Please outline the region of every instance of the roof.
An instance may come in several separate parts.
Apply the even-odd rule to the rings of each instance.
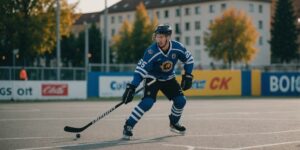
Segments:
[[[121,0],[121,1],[109,7],[108,12],[111,13],[116,13],[120,12],[133,11],[135,10],[137,5],[141,2],[143,2],[146,8],[149,9],[166,7],[177,6],[191,4],[204,2],[219,1],[221,0]],[[271,3],[271,0],[252,0],[255,1],[267,2]],[[104,9],[103,11],[100,13],[104,13]],[[246,0],[241,0],[244,1]],[[227,0],[229,1],[231,0]]]
[[[74,24],[76,25],[79,24],[84,24],[84,22],[89,23],[99,22],[100,18],[100,12],[95,12],[91,13],[87,13],[81,14],[79,18],[76,20]]]

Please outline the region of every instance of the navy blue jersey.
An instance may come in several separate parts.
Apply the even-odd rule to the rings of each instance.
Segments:
[[[167,53],[165,53],[160,49],[156,43],[154,43],[149,47],[145,50],[143,58],[138,62],[133,78],[132,84],[136,86],[138,86],[143,79],[149,76],[149,77],[153,77],[161,81],[164,81],[169,80],[175,77],[175,73],[174,68],[179,59],[184,65],[184,69],[186,73],[191,74],[192,72],[194,62],[191,53],[185,49],[183,45],[180,43],[174,40],[170,41],[170,47]]]

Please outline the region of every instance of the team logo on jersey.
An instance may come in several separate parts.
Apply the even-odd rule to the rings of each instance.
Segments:
[[[173,67],[173,62],[171,61],[166,61],[162,63],[161,66],[160,66],[163,72],[169,72]]]
[[[153,54],[153,50],[151,49],[149,49],[148,52],[150,55]]]
[[[174,52],[172,55],[172,59],[176,59],[176,54]]]

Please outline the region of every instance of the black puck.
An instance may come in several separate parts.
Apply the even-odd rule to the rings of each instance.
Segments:
[[[80,134],[78,134],[80,133],[76,134],[76,138],[80,138]]]

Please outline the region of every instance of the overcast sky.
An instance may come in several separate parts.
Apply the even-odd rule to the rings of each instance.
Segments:
[[[79,3],[77,7],[76,12],[86,13],[90,12],[94,12],[103,10],[105,7],[105,0],[68,0],[68,3],[74,3],[79,1]],[[110,6],[120,1],[121,0],[107,0],[108,7],[109,6]]]

